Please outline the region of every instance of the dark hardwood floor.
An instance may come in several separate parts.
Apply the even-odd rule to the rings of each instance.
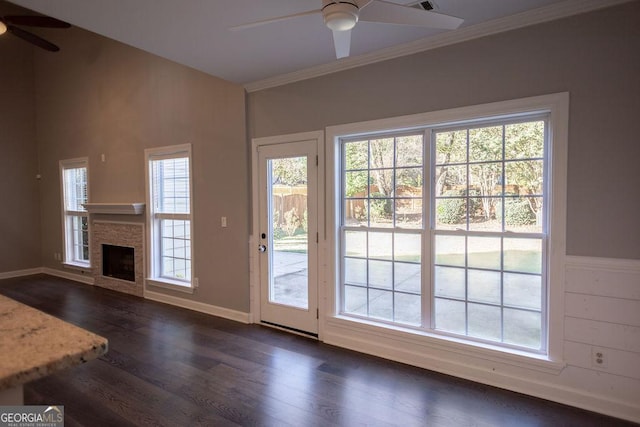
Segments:
[[[0,293],[109,338],[109,352],[99,359],[25,385],[25,404],[64,404],[67,426],[122,426],[145,425],[188,426],[264,425],[279,426],[389,426],[614,426],[633,425],[620,420],[327,345],[302,337],[255,325],[247,325],[45,275],[0,280]]]

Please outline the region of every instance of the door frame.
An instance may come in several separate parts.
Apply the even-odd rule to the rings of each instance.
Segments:
[[[318,339],[322,340],[324,326],[326,272],[323,267],[326,254],[325,188],[325,154],[324,131],[312,131],[306,132],[258,138],[253,138],[251,142],[251,160],[252,164],[251,183],[251,231],[249,241],[250,317],[250,323],[261,323],[260,260],[258,249],[260,226],[260,207],[258,183],[259,179],[259,163],[258,148],[262,146],[297,142],[305,140],[315,140],[317,146],[318,166],[317,189],[317,220],[318,236],[317,259],[318,323]]]

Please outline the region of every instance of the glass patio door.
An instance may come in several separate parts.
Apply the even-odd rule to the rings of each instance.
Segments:
[[[312,334],[318,333],[317,307],[317,188],[316,140],[258,146],[259,176],[260,230],[256,230],[258,235],[258,248],[260,260],[260,317],[262,322]]]

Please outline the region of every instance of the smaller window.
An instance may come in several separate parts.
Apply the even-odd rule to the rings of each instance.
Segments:
[[[149,212],[151,256],[150,269],[150,283],[161,286],[168,285],[191,289],[192,277],[192,248],[191,187],[191,145],[182,145],[146,150],[149,195],[148,202]]]
[[[64,263],[84,267],[88,267],[90,263],[89,238],[89,229],[88,213],[83,205],[88,202],[88,162],[87,158],[60,161],[62,195],[63,199],[62,207],[63,215]]]

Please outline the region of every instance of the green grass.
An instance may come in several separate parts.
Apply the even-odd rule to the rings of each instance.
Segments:
[[[276,240],[274,240],[274,250],[279,251],[289,252],[296,253],[307,253],[308,249],[308,240],[306,235],[296,235],[292,236],[286,236]]]
[[[540,273],[541,263],[540,252],[534,251],[513,250],[504,252],[504,270],[511,271],[533,273]],[[474,259],[473,267],[485,268],[497,270],[501,266],[494,261],[500,259],[500,252],[480,252],[472,254]],[[461,266],[465,266],[465,261],[464,254],[440,254],[436,256],[436,264],[440,265]]]

